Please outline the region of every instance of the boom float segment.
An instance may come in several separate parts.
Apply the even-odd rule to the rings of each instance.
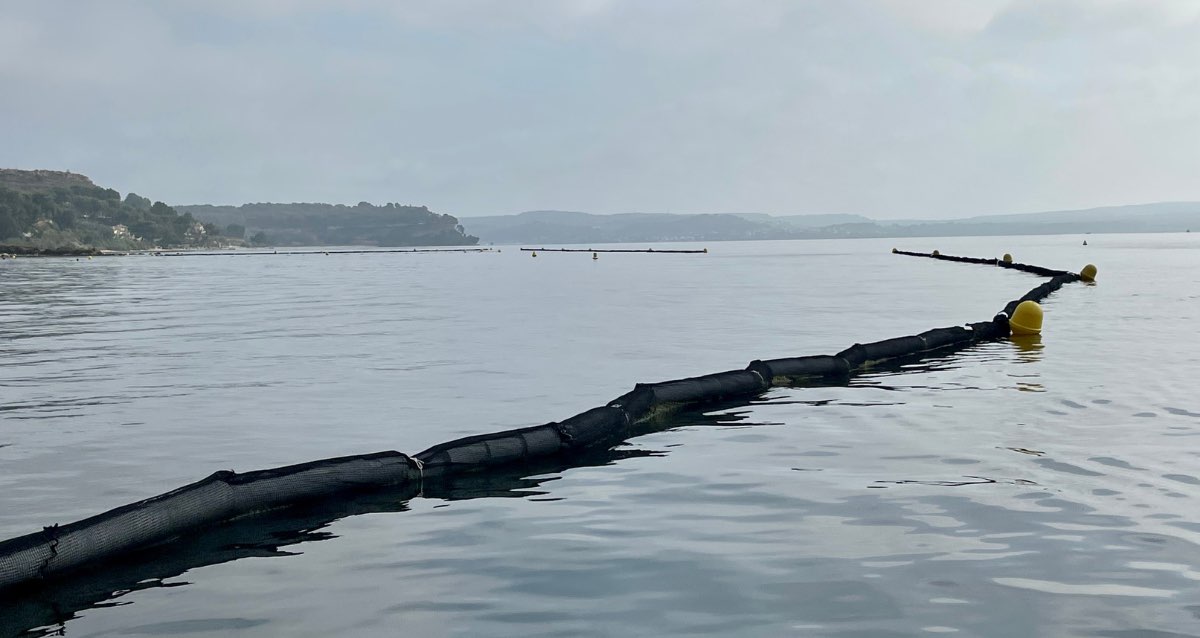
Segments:
[[[535,257],[538,251],[547,253],[552,252],[573,253],[577,252],[588,253],[592,253],[594,258],[599,253],[636,253],[659,254],[708,254],[707,248],[699,249],[680,249],[676,250],[666,249],[662,249],[656,250],[652,248],[644,249],[594,249],[590,248],[584,249],[554,248],[529,248],[523,247],[518,250],[525,252],[533,252]]]
[[[46,527],[42,531],[0,542],[0,588],[48,578],[90,564],[156,545],[193,530],[261,512],[318,500],[356,491],[403,484],[420,480],[419,468],[405,455],[398,452],[381,452],[374,454],[328,459],[279,468],[242,473],[221,471],[195,483],[67,525]]]
[[[406,485],[419,490],[425,480],[466,474],[610,446],[637,433],[634,426],[682,409],[715,403],[747,401],[773,387],[838,384],[881,363],[908,361],[961,349],[976,343],[1010,336],[1009,318],[1020,302],[1039,302],[1066,283],[1080,280],[1080,275],[997,259],[982,259],[892,250],[898,254],[1009,268],[1051,278],[1008,305],[991,320],[925,331],[919,334],[851,346],[836,354],[752,361],[746,369],[649,384],[637,384],[632,391],[606,404],[559,422],[458,439],[434,446],[413,456],[391,451],[316,461],[299,465],[239,474],[224,470],[196,483],[83,520],[0,542],[0,590],[61,578],[82,567],[104,563],[202,529],[263,512],[315,502],[350,493]]]

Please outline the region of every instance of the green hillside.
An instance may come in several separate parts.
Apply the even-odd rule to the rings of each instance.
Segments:
[[[85,176],[68,172],[37,170],[0,169],[0,245],[30,249],[78,249],[91,248],[125,250],[159,247],[184,247],[217,246],[229,243],[241,243],[241,236],[228,238],[214,224],[202,224],[186,213],[181,214],[168,205],[128,193],[124,198],[115,190],[98,186]]]
[[[378,205],[362,202],[354,206],[320,203],[255,203],[238,206],[189,205],[176,208],[201,220],[223,227],[233,225],[245,228],[247,232],[278,246],[322,245],[431,246],[475,245],[479,238],[466,234],[458,219],[448,214],[438,214],[423,206],[411,206],[393,203]]]

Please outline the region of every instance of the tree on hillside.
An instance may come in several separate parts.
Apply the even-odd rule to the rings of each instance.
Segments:
[[[0,206],[0,240],[2,240],[18,236],[21,232],[21,228],[18,224],[13,215],[7,208]]]
[[[124,203],[134,208],[146,210],[150,209],[152,204],[150,200],[130,191],[125,198]]]
[[[76,221],[76,213],[74,209],[69,207],[64,207],[56,210],[52,213],[51,218],[58,227],[64,230],[74,228]]]

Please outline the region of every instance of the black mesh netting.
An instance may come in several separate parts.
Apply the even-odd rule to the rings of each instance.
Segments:
[[[847,361],[840,357],[828,355],[809,356],[756,361],[751,363],[752,369],[761,366],[769,375],[769,379],[782,377],[792,380],[827,379],[846,377],[850,375],[850,368]]]
[[[237,474],[229,471],[218,472],[196,483],[71,524],[46,528],[40,532],[0,542],[0,588],[46,577],[128,551],[153,545],[198,528],[250,514],[322,498],[345,491],[405,483],[419,476],[407,455],[396,452],[381,453],[324,460],[281,468]]]
[[[426,474],[481,470],[493,466],[517,462],[532,456],[544,456],[557,453],[563,449],[564,441],[554,424],[537,426],[467,437],[440,444],[413,456],[422,463]]]

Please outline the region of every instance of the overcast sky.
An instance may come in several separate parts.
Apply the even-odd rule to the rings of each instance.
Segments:
[[[1002,0],[427,0],[92,2],[32,0],[0,4],[0,167],[65,169],[89,175],[100,184],[177,204],[269,201],[402,202],[463,216],[550,208],[599,212],[857,212],[879,217],[938,217],[1200,198],[1200,1]]]

